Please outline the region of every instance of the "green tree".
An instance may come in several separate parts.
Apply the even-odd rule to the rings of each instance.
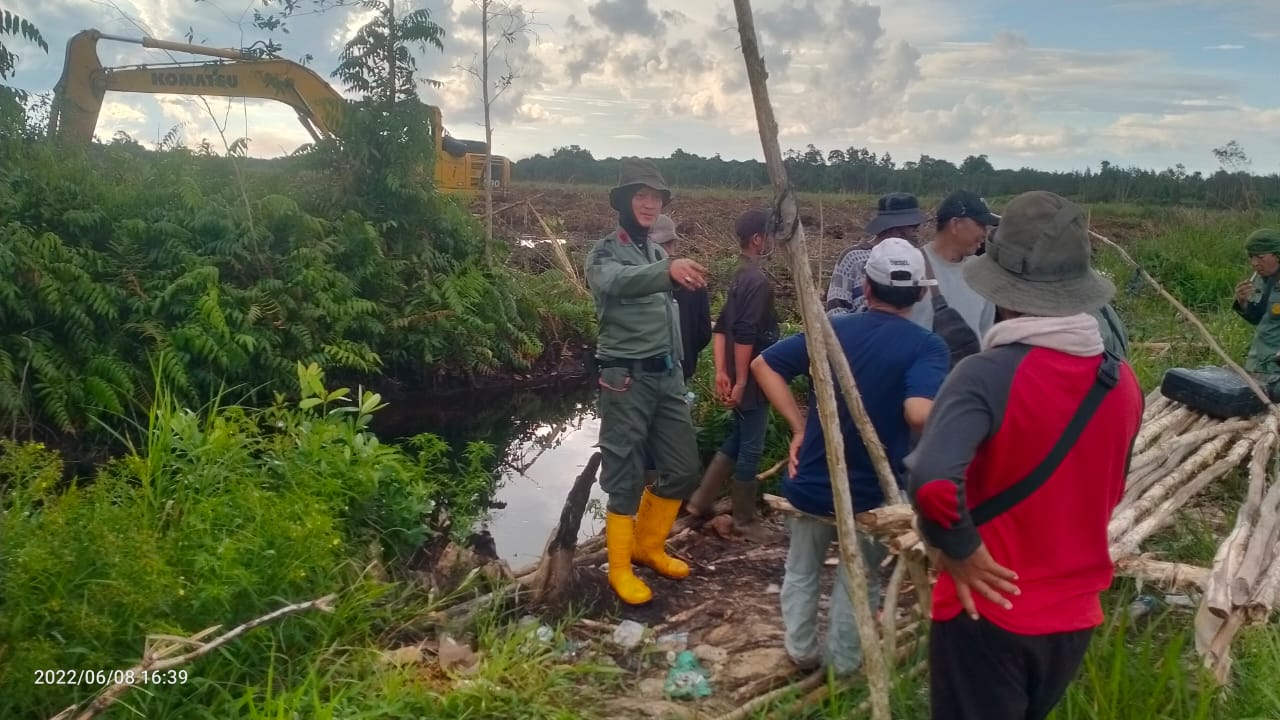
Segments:
[[[432,20],[427,9],[418,9],[398,18],[395,12],[395,0],[362,0],[360,6],[378,12],[375,17],[359,29],[353,38],[347,42],[340,56],[340,63],[331,76],[339,79],[347,89],[357,92],[368,98],[392,103],[405,98],[417,98],[417,63],[412,51],[415,46],[425,51],[430,47],[443,51],[444,29]],[[424,82],[434,87],[442,85],[439,81],[423,78]]]
[[[48,53],[48,45],[36,26],[6,9],[0,8],[0,80],[8,80],[12,78],[16,70],[18,55],[5,44],[5,38],[20,38],[35,44],[44,52]],[[0,108],[9,103],[25,103],[28,96],[26,92],[0,83]]]

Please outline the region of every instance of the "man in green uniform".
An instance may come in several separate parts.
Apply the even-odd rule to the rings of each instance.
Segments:
[[[665,553],[665,541],[681,505],[696,484],[700,468],[696,440],[682,372],[682,344],[678,310],[673,292],[678,286],[693,290],[706,286],[706,268],[686,258],[673,259],[647,235],[663,208],[671,201],[671,192],[657,169],[649,160],[623,159],[619,184],[610,191],[610,205],[618,214],[618,228],[595,244],[585,261],[585,275],[594,300],[598,321],[596,359],[598,368],[601,465],[600,486],[608,494],[606,526],[609,583],[623,602],[640,605],[652,599],[651,589],[633,573],[632,562],[647,566],[664,576],[678,579],[688,576],[689,565]],[[647,447],[660,473],[652,488],[645,487],[645,451]]]
[[[1280,309],[1280,294],[1274,293],[1280,264],[1280,229],[1259,229],[1251,234],[1246,241],[1246,248],[1254,274],[1252,278],[1241,282],[1236,286],[1233,310],[1257,329],[1247,355],[1244,367],[1267,391],[1273,401],[1280,399]]]

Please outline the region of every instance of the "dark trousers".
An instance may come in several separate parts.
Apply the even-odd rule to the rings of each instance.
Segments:
[[[758,473],[768,426],[770,406],[766,404],[760,404],[746,410],[734,408],[731,431],[718,450],[735,461],[734,480],[741,482],[754,482]]]
[[[931,703],[931,720],[1043,720],[1061,699],[1080,668],[1092,635],[1092,629],[1036,636],[1020,635],[1006,631],[984,619],[974,621],[963,613],[950,621],[932,623],[930,639]]]

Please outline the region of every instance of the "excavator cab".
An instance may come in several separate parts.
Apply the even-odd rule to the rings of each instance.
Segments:
[[[91,29],[79,32],[68,41],[62,74],[55,88],[49,123],[49,135],[85,145],[91,142],[106,91],[257,98],[274,100],[292,107],[301,123],[315,141],[338,134],[348,102],[313,70],[294,62],[277,58],[262,58],[240,51],[158,40],[150,37],[133,38],[111,35]],[[439,109],[428,105],[432,116],[435,182],[439,191],[470,194],[483,189],[486,144],[478,141],[456,140],[444,132]],[[220,58],[214,61],[156,63],[104,68],[97,53],[97,43],[102,39],[133,43],[146,47]],[[510,183],[510,161],[498,155],[492,156],[492,182],[495,190],[504,195]]]

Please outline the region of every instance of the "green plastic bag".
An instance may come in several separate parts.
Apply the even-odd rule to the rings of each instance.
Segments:
[[[679,653],[674,664],[668,673],[664,686],[664,691],[667,696],[674,699],[695,699],[709,696],[713,693],[708,680],[708,672],[701,665],[691,651],[686,650]]]

